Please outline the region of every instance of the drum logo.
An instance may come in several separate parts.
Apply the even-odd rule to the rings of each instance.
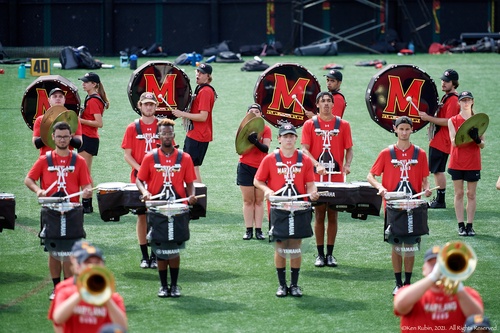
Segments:
[[[36,92],[36,100],[35,113],[33,119],[34,121],[38,116],[42,116],[45,112],[46,110],[50,108],[50,105],[47,91],[44,89],[38,89],[37,87]]]
[[[398,112],[404,112],[415,123],[420,123],[421,120],[417,110],[412,106],[411,102],[407,100],[409,96],[418,108],[422,91],[425,80],[419,79],[413,79],[407,90],[405,92],[400,77],[389,75],[388,77],[389,85],[386,105],[382,113],[382,118],[387,119],[394,120],[399,117]]]
[[[143,75],[146,85],[146,90],[155,94],[159,102],[157,109],[157,111],[166,111],[170,109],[165,102],[166,101],[170,107],[177,107],[177,103],[175,99],[176,93],[176,88],[175,84],[177,76],[177,74],[169,74],[165,75],[164,79],[162,84],[160,85],[155,75],[153,74],[145,74]],[[162,98],[158,99],[158,96],[162,96]]]
[[[174,218],[170,216],[168,218],[168,239],[171,241],[175,240],[174,239]]]
[[[290,212],[289,219],[289,235],[292,236],[295,234],[294,217],[293,212]]]
[[[304,120],[304,112],[300,105],[295,101],[294,96],[300,99],[302,104],[304,101],[304,91],[311,80],[304,78],[299,78],[295,81],[291,89],[289,89],[288,81],[286,76],[282,74],[275,74],[274,76],[275,84],[271,102],[267,108],[266,114],[269,115],[292,119],[302,121]],[[292,111],[288,113],[279,111],[283,109]]]

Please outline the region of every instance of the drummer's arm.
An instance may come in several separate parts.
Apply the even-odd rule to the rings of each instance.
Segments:
[[[85,185],[81,186],[81,190],[84,192],[82,193],[84,198],[91,197],[92,193],[92,185],[90,184]]]
[[[42,195],[46,192],[40,188],[36,183],[35,180],[32,179],[28,177],[26,177],[24,181],[24,184],[33,192],[37,194],[37,197],[44,196]]]
[[[192,120],[190,121],[202,122],[206,121],[208,117],[209,112],[207,111],[200,111],[200,113],[192,113],[183,111],[176,109],[172,110],[173,115],[179,118],[186,118]]]
[[[188,201],[191,206],[197,202],[197,198],[195,196],[195,187],[193,182],[189,183],[186,183],[186,193],[188,197]]]
[[[315,114],[313,111],[305,110],[304,109],[305,113],[305,114],[309,119],[313,117]]]
[[[343,172],[347,175],[350,174],[350,169],[353,157],[353,148],[351,147],[347,149],[346,148],[345,161],[343,168]]]
[[[144,185],[143,181],[142,181],[138,178],[136,178],[136,185],[139,191],[142,195],[144,200],[148,200],[150,198],[151,194],[146,188]]]
[[[316,169],[316,173],[324,175],[326,174],[326,170],[324,166],[319,163],[320,162],[316,160],[310,152],[309,149],[310,149],[310,145],[308,144],[302,144],[301,146],[304,154],[311,158],[312,161],[314,166]]]
[[[377,181],[374,175],[370,172],[367,176],[367,180],[372,186],[378,190],[378,192],[377,194],[383,197],[384,197],[387,192],[387,191],[380,182]]]
[[[138,163],[137,162],[132,155],[132,149],[127,149],[129,148],[125,149],[124,150],[124,158],[125,160],[133,169],[138,171],[140,167],[140,164]]]
[[[426,197],[430,197],[432,195],[432,191],[430,191],[430,185],[428,179],[428,177],[424,177],[422,181],[422,187],[425,191],[425,195]]]
[[[443,118],[435,117],[426,113],[427,112],[418,111],[420,117],[423,121],[427,121],[435,124],[436,125],[444,127],[448,125],[448,118]]]
[[[452,146],[456,147],[455,140],[456,135],[456,131],[454,126],[450,118],[448,121],[448,126],[450,138],[450,140],[452,144]]]
[[[307,182],[306,185],[306,190],[311,200],[314,201],[318,200],[320,195],[318,194],[317,189],[317,188],[314,182]]]

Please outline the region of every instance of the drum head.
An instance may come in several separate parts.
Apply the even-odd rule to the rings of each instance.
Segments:
[[[15,199],[15,195],[10,193],[6,193],[2,192],[1,194],[0,192],[0,200],[13,200]]]
[[[368,85],[365,98],[369,113],[373,121],[386,130],[394,133],[393,124],[396,119],[401,116],[409,116],[413,123],[413,131],[416,132],[424,127],[428,122],[421,120],[417,111],[407,99],[410,96],[415,105],[422,111],[430,115],[434,115],[438,106],[438,93],[434,82],[427,73],[416,66],[412,65],[389,65],[374,75]]]
[[[107,183],[102,183],[97,185],[97,188],[100,190],[120,190],[126,187],[129,184],[122,182],[105,182]]]
[[[262,108],[263,118],[272,125],[279,128],[283,123],[291,123],[297,128],[303,125],[307,118],[299,103],[296,102],[293,96],[309,111],[316,111],[316,96],[321,91],[319,82],[314,75],[301,65],[290,63],[278,63],[264,71],[259,77],[254,88],[254,98],[255,102],[260,104]]]
[[[137,105],[141,94],[147,91],[155,94],[159,103],[156,110],[156,116],[160,118],[166,117],[172,119],[176,119],[163,99],[173,108],[184,110],[188,107],[192,94],[189,77],[183,70],[177,67],[173,63],[166,61],[148,61],[133,72],[130,79],[127,90],[130,103],[134,111],[140,115],[140,111]]]
[[[46,76],[42,76],[36,79],[26,88],[21,104],[21,112],[27,126],[32,130],[35,119],[39,116],[43,115],[50,107],[48,93],[55,88],[59,88],[63,90],[65,94],[66,100],[65,109],[72,110],[78,115],[81,109],[80,103],[81,103],[77,87],[64,77],[57,75],[48,75]]]

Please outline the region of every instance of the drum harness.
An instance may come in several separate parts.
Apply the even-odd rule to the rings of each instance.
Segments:
[[[92,95],[87,95],[84,101],[84,107],[80,110],[79,115],[80,119],[83,114],[86,108],[87,103],[91,98],[95,98],[99,100],[103,103],[104,108],[106,108],[107,104],[101,96],[97,94],[90,94]]]
[[[315,130],[316,135],[322,136],[323,140],[323,148],[318,160],[320,164],[326,168],[328,177],[327,182],[331,183],[331,174],[339,174],[340,172],[339,164],[335,161],[333,156],[330,151],[331,145],[331,137],[338,135],[341,122],[341,118],[335,115],[335,124],[333,130],[321,130],[319,122],[317,115],[312,118],[314,124]],[[324,175],[320,175],[320,181],[324,183]]]
[[[64,192],[66,196],[70,194],[67,191],[65,177],[66,179],[67,172],[74,172],[77,158],[77,155],[72,152],[69,153],[71,157],[69,166],[55,166],[53,161],[52,152],[54,151],[49,151],[46,153],[46,157],[48,165],[48,171],[51,172],[57,171],[57,185],[58,187],[57,192]]]
[[[193,95],[192,95],[189,103],[186,109],[186,112],[190,113],[191,111],[192,104],[199,92],[203,87],[208,87],[212,89],[214,93],[215,99],[215,101],[218,97],[218,96],[215,90],[211,85],[207,83],[203,83],[203,84],[198,85],[195,90]],[[186,118],[183,118],[183,125],[186,132],[187,132],[193,129],[193,125],[191,120]]]
[[[435,135],[440,129],[443,126],[436,126],[436,124],[432,122],[429,122],[428,135],[428,139],[429,141],[433,139]],[[435,113],[434,112],[434,117],[438,117],[437,116],[445,103],[447,99],[453,96],[457,96],[458,98],[458,94],[455,92],[444,95],[442,98]]]
[[[171,201],[175,200],[178,196],[174,189],[172,185],[172,172],[179,172],[181,168],[181,163],[183,152],[182,150],[178,149],[178,154],[174,166],[165,166],[161,164],[159,157],[159,149],[155,148],[152,152],[155,164],[154,163],[154,167],[158,172],[163,171],[163,189],[158,193],[163,193],[165,199]]]
[[[154,140],[159,139],[158,132],[158,128],[157,126],[156,133],[152,135],[148,133],[149,134],[143,134],[141,128],[140,123],[140,119],[137,119],[133,122],[135,123],[135,127],[137,134],[136,139],[143,140],[145,140],[145,152],[146,154],[150,152],[153,148],[152,144]],[[158,120],[155,117],[155,119],[156,124]]]

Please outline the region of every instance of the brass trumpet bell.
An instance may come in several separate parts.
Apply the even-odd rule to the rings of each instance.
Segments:
[[[442,275],[441,281],[437,281],[444,287],[444,291],[449,294],[455,293],[459,282],[466,280],[475,270],[477,262],[477,257],[473,249],[465,243],[460,241],[456,241],[452,242],[447,242],[437,257],[437,265],[439,265]]]
[[[110,270],[103,266],[91,265],[78,275],[77,283],[77,287],[82,299],[86,302],[97,306],[101,306],[110,299],[115,290],[115,282],[114,277]]]

